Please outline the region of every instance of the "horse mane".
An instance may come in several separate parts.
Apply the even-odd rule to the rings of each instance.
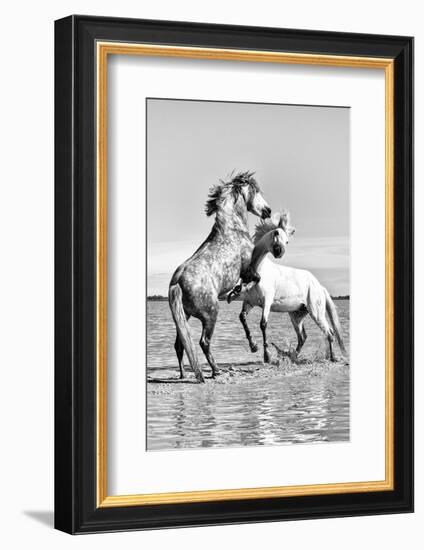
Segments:
[[[253,239],[255,246],[261,238],[266,234],[271,231],[279,228],[283,229],[289,236],[295,232],[295,228],[291,226],[290,219],[290,214],[287,210],[280,213],[276,212],[269,218],[261,221],[256,225]]]
[[[232,172],[229,176],[229,181],[220,180],[219,184],[212,186],[209,191],[208,199],[205,206],[205,210],[207,217],[217,213],[222,203],[229,195],[233,194],[235,202],[241,193],[243,186],[248,185],[252,187],[258,193],[260,190],[259,186],[254,177],[255,172],[249,171],[239,172],[234,177]]]

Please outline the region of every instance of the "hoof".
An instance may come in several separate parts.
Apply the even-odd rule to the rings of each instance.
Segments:
[[[270,361],[270,357],[269,355],[265,355],[264,358],[264,363],[268,364],[272,361]]]
[[[252,344],[250,347],[250,349],[252,353],[256,353],[258,350],[258,345],[256,344]]]
[[[180,379],[182,380],[187,378],[186,373],[180,373]]]
[[[221,370],[220,370],[216,368],[213,372],[212,370],[212,378],[216,378],[218,376],[222,374]]]
[[[196,373],[196,379],[198,383],[205,383],[205,379],[204,376],[202,372],[198,372],[200,373]]]
[[[298,352],[296,351],[291,351],[293,352],[288,351],[288,355],[290,359],[293,363],[297,363],[298,361]]]

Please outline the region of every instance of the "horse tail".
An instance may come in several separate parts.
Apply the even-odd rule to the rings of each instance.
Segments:
[[[184,310],[182,302],[182,289],[178,282],[169,286],[169,304],[176,327],[178,335],[181,341],[195,375],[198,382],[205,382],[204,377],[200,366],[199,365],[195,347],[191,335],[189,327]]]
[[[327,290],[323,287],[324,292],[326,300],[326,311],[330,320],[333,329],[336,335],[342,354],[345,356],[347,355],[341,333],[341,327],[336,307],[332,299]]]

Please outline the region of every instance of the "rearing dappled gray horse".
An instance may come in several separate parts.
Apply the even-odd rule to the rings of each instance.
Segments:
[[[185,378],[183,355],[186,352],[198,382],[204,382],[204,377],[200,366],[188,323],[188,319],[192,316],[200,320],[203,327],[200,344],[210,366],[214,377],[219,371],[210,349],[210,343],[217,319],[219,307],[219,297],[224,295],[235,286],[240,276],[249,265],[253,246],[248,230],[248,211],[263,218],[268,218],[272,212],[263,197],[259,187],[251,172],[238,173],[230,182],[223,182],[211,188],[205,210],[208,216],[215,215],[215,222],[208,237],[192,256],[179,266],[171,280],[169,290],[169,303],[177,331],[175,347],[179,363],[181,378]]]

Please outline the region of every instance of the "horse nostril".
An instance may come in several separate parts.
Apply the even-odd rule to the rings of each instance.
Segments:
[[[262,216],[265,220],[265,218],[269,218],[271,214],[271,208],[267,206],[265,207],[264,207],[262,212]]]
[[[284,246],[279,245],[275,245],[273,248],[273,253],[274,257],[279,258],[280,258],[284,255],[285,251],[285,250]]]

